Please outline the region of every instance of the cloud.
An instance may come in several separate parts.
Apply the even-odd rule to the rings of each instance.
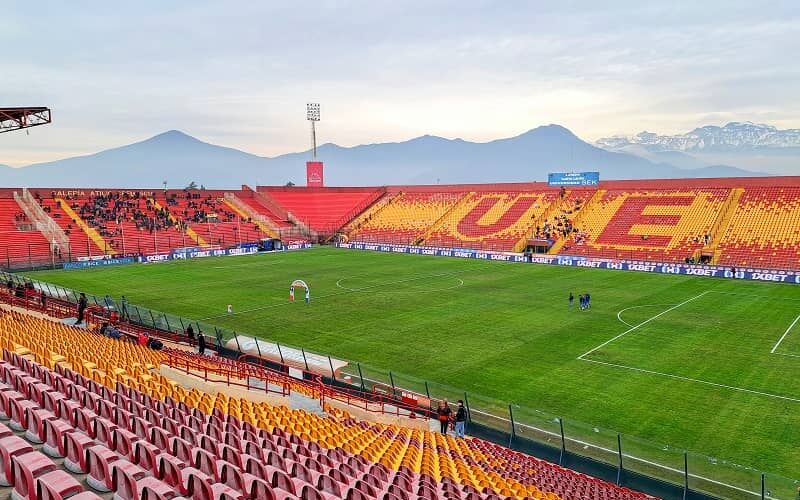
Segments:
[[[304,103],[311,100],[323,103],[322,140],[348,145],[406,138],[427,133],[481,140],[511,135],[544,123],[561,123],[587,139],[648,129],[672,134],[694,128],[710,117],[771,122],[785,126],[800,126],[800,106],[796,98],[800,76],[791,56],[800,50],[800,13],[796,2],[771,2],[769,10],[753,3],[717,0],[691,3],[607,2],[440,1],[398,2],[159,2],[152,0],[124,3],[93,2],[32,4],[21,0],[4,1],[0,46],[5,47],[0,78],[3,104],[41,104],[53,107],[54,124],[27,137],[17,134],[0,135],[0,163],[20,164],[56,158],[65,152],[86,153],[144,138],[167,129],[181,129],[205,139],[267,156],[305,148],[309,137],[304,117]]]

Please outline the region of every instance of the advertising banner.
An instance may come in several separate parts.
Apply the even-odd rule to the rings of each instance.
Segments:
[[[306,163],[307,167],[307,187],[324,187],[324,180],[323,163],[316,161],[310,161]]]
[[[578,172],[574,173],[548,173],[548,184],[552,186],[593,186],[599,184],[599,172]]]
[[[662,263],[589,258],[580,256],[556,255],[533,255],[529,257],[521,254],[497,252],[484,252],[478,251],[361,243],[354,242],[350,243],[336,243],[337,247],[350,249],[464,258],[523,263],[529,262],[543,264],[578,267],[671,274],[764,281],[800,284],[800,272],[758,269],[752,268],[736,268],[734,273],[733,268],[716,266],[689,265],[673,263]]]
[[[100,267],[118,265],[128,264],[136,262],[135,257],[124,257],[122,258],[107,258],[91,260],[86,260],[64,263],[63,269],[82,269],[94,267]]]

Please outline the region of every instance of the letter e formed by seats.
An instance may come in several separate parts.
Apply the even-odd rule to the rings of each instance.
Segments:
[[[644,246],[665,248],[671,245],[673,237],[665,235],[651,234],[645,231],[633,233],[634,226],[661,226],[665,228],[677,226],[681,219],[681,214],[677,213],[673,215],[649,215],[645,213],[649,207],[689,207],[693,202],[693,198],[689,196],[630,196],[624,200],[614,215],[609,221],[596,241],[599,244]]]

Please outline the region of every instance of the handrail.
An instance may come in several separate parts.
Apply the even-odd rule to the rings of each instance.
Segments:
[[[222,366],[212,367],[207,364],[202,364],[193,360],[188,356],[181,356],[176,350],[166,349],[167,357],[160,363],[193,376],[200,377],[206,382],[226,383],[226,385],[244,387],[248,390],[257,388],[249,382],[254,378],[264,382],[264,392],[278,394],[282,396],[288,396],[291,392],[291,386],[286,380],[276,377],[270,377],[268,373],[252,370],[244,370],[231,367],[227,369]],[[217,375],[223,377],[222,379],[214,378],[208,375]],[[272,388],[279,386],[280,390]]]
[[[25,213],[35,224],[37,230],[45,236],[49,243],[57,245],[59,249],[66,250],[69,248],[69,239],[64,231],[44,210],[30,193],[28,189],[24,188],[21,196],[15,191],[13,194],[15,200]]]
[[[325,228],[324,232],[334,233],[340,230],[350,222],[368,209],[374,204],[378,202],[387,192],[386,187],[382,187],[375,191],[340,218],[337,222]]]

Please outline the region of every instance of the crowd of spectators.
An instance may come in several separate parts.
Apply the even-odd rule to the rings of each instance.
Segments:
[[[65,203],[114,248],[122,248],[122,239],[126,237],[126,232],[134,228],[140,232],[152,234],[158,231],[175,231],[183,234],[190,225],[202,223],[236,222],[237,214],[227,209],[223,203],[216,197],[186,190],[182,193],[165,193],[163,206],[156,203],[152,197],[139,192],[114,192],[89,198],[70,195],[63,196],[59,203]],[[53,214],[50,206],[43,204],[38,192],[35,196],[46,212],[55,217],[60,217],[58,213]],[[73,220],[63,229],[68,236],[78,224],[78,220]],[[258,226],[248,219],[242,219],[243,224],[253,224],[253,230],[259,232]],[[57,198],[56,192],[51,192],[51,198]]]
[[[586,238],[574,225],[574,215],[583,207],[583,200],[575,199],[572,204],[566,207],[561,207],[560,213],[556,215],[550,220],[545,220],[543,225],[535,227],[534,236],[535,239],[555,241],[562,238],[568,238],[571,236],[575,238],[579,237]]]

